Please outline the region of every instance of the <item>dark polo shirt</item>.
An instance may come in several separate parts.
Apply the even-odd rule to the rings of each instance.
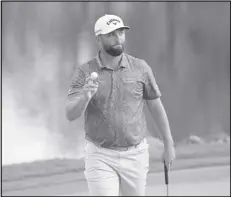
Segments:
[[[147,130],[147,126],[144,111],[144,101],[159,98],[161,94],[157,85],[152,71],[148,64],[144,60],[136,58],[124,53],[119,63],[119,67],[115,70],[103,66],[99,60],[99,52],[95,58],[80,66],[76,66],[72,79],[68,95],[68,99],[70,99],[81,94],[82,94],[81,89],[85,82],[85,79],[93,72],[98,72],[98,77],[99,87],[96,93],[92,98],[87,107],[85,113],[85,126],[86,138],[94,143],[106,148],[115,147],[126,147],[138,144],[144,137]]]

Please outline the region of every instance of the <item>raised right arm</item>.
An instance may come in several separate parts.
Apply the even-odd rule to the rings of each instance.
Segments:
[[[72,121],[78,118],[82,115],[86,108],[90,100],[90,99],[82,90],[85,84],[86,79],[86,75],[83,70],[79,67],[76,66],[72,77],[71,82],[69,89],[65,107],[66,111],[66,116],[69,121]]]

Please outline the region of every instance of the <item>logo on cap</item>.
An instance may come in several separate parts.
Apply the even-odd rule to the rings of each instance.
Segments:
[[[110,19],[107,23],[107,25],[110,25],[112,22],[115,26],[116,25],[118,21],[119,24],[121,22],[117,19],[113,18],[114,19]]]

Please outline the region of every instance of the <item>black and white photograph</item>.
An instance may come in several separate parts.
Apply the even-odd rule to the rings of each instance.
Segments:
[[[1,148],[1,196],[230,196],[230,2],[150,1],[141,2],[85,1],[1,1]]]

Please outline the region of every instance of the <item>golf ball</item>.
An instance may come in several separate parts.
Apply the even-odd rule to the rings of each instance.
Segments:
[[[98,76],[99,75],[95,72],[92,72],[91,74],[91,78],[92,80],[96,80]]]

